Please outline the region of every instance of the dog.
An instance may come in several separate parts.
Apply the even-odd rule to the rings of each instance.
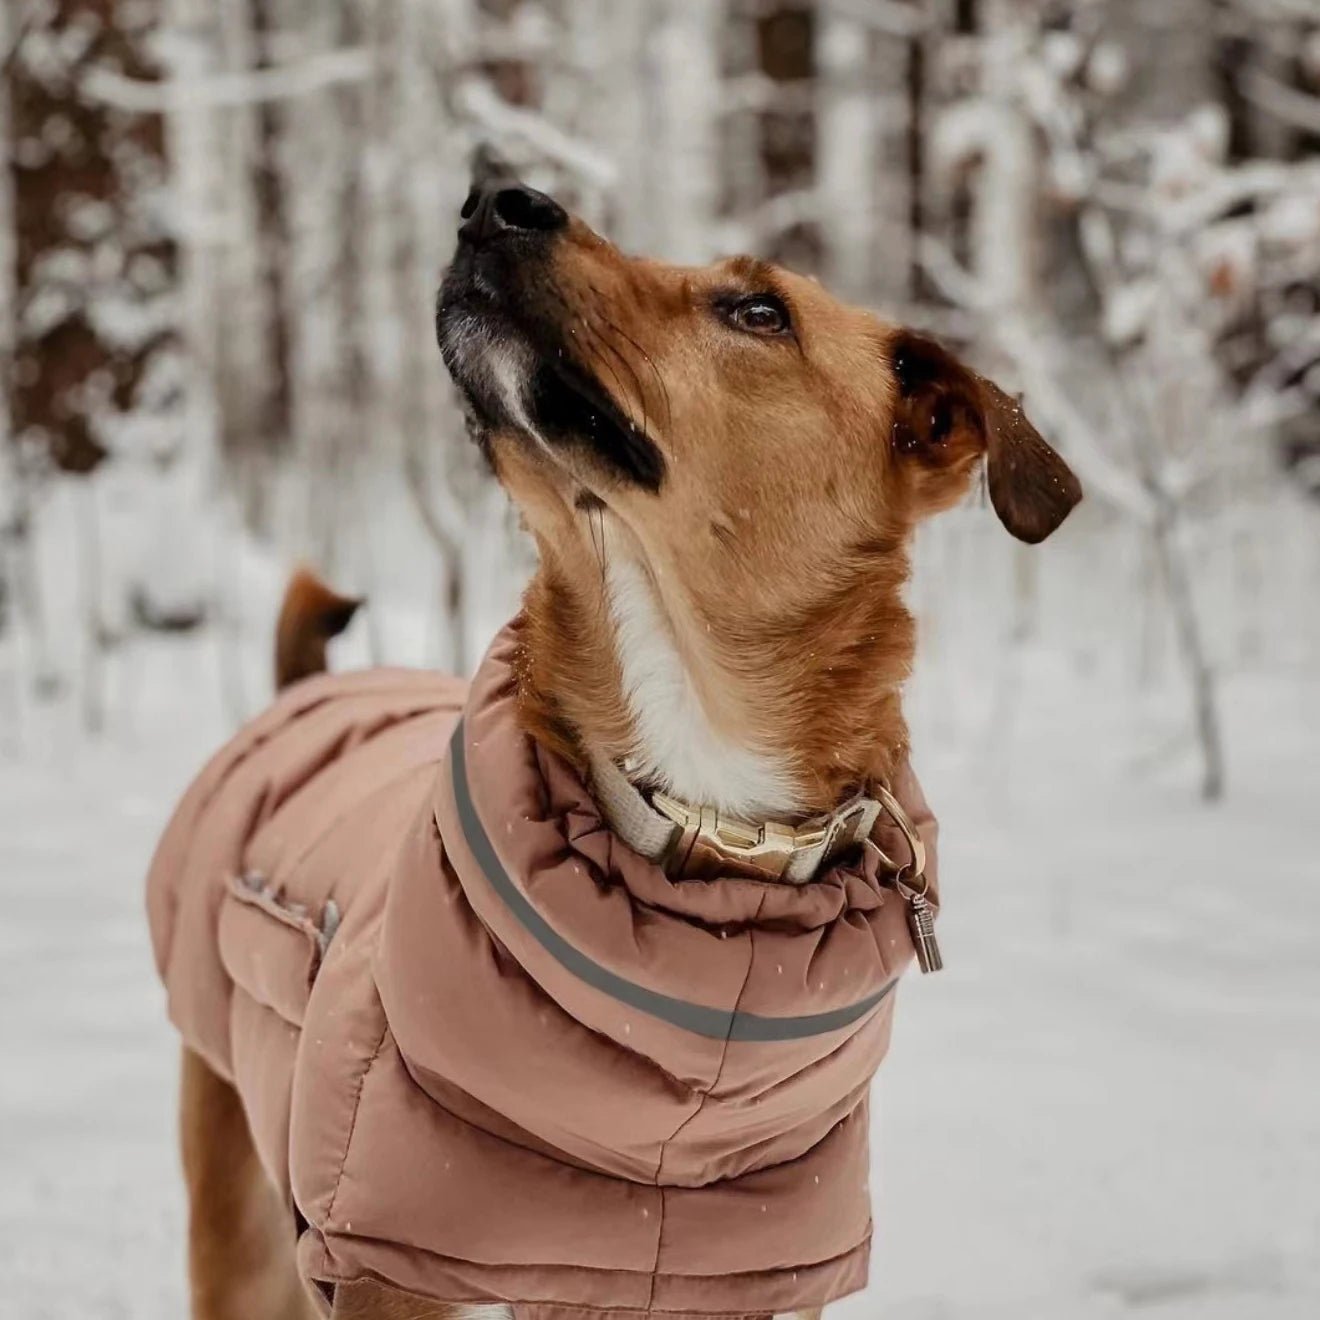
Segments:
[[[182,1117],[193,1320],[419,1320],[458,1315],[806,1315],[865,1282],[869,1223],[865,1092],[887,1045],[897,976],[912,959],[936,969],[934,823],[911,774],[901,695],[915,655],[915,626],[902,598],[914,528],[963,499],[982,470],[995,515],[1022,542],[1046,539],[1082,497],[1079,482],[1011,397],[929,337],[840,303],[814,281],[745,256],[689,269],[626,256],[548,196],[488,161],[476,173],[437,305],[437,339],[477,439],[540,552],[520,617],[495,646],[472,684],[396,671],[323,676],[325,641],[346,625],[356,604],[304,576],[292,583],[277,631],[282,698],[220,753],[189,791],[159,846],[148,886],[155,953],[184,1042]]]

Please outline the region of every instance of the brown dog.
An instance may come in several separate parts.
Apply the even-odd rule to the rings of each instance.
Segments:
[[[527,591],[517,680],[521,719],[540,743],[583,771],[613,763],[637,786],[744,821],[798,822],[889,784],[907,755],[900,692],[914,657],[914,624],[902,598],[914,526],[962,498],[983,462],[993,508],[1012,535],[1033,543],[1051,534],[1081,497],[1078,482],[1007,395],[927,338],[836,302],[816,283],[746,257],[689,270],[626,257],[553,201],[494,168],[477,180],[463,212],[458,251],[441,293],[437,322],[443,357],[467,402],[476,433],[539,545],[540,568]],[[236,1092],[194,1053],[184,1054],[183,1148],[191,1202],[190,1255],[194,1320],[280,1320],[314,1313],[294,1268],[292,1219],[262,1173]],[[346,623],[352,605],[303,582],[292,592],[280,625],[283,678],[319,669],[325,640]],[[428,1302],[366,1279],[337,1288],[332,1314],[362,1320],[423,1320],[477,1310]]]

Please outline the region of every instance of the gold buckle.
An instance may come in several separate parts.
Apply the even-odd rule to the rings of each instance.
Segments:
[[[656,810],[680,828],[680,835],[670,850],[670,857],[681,860],[687,857],[694,843],[699,840],[721,855],[782,877],[794,855],[822,845],[827,837],[827,826],[813,825],[794,827],[774,820],[757,824],[723,816],[710,806],[694,807],[657,791],[650,799]]]

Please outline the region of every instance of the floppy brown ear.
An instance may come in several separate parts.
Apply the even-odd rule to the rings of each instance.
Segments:
[[[1072,471],[1029,422],[1020,404],[992,382],[971,370],[934,339],[905,330],[896,335],[890,350],[897,386],[892,440],[898,454],[914,463],[914,488],[925,513],[947,507],[962,495],[975,462],[984,455],[991,503],[1004,527],[1016,538],[1033,544],[1052,534],[1082,497],[1081,485]]]

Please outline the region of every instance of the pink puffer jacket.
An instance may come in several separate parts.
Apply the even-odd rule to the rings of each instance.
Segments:
[[[512,668],[518,634],[511,628],[496,642],[472,685],[420,672],[383,670],[305,680],[241,731],[193,783],[163,836],[149,875],[150,928],[173,1019],[187,1042],[240,1091],[265,1168],[306,1224],[298,1250],[306,1276],[324,1287],[368,1276],[437,1300],[505,1300],[540,1309],[703,1315],[780,1312],[823,1303],[865,1284],[870,1233],[867,1090],[889,1043],[896,980],[913,957],[902,902],[859,860],[801,886],[744,880],[672,881],[609,833],[578,774],[526,737],[516,719]],[[895,787],[933,850],[934,823],[910,775]]]

